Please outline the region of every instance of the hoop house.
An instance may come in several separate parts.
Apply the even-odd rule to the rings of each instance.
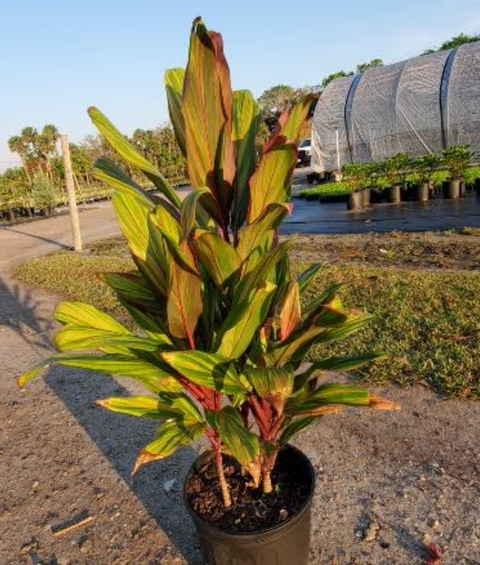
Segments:
[[[324,90],[316,107],[312,128],[312,166],[316,172],[330,172],[338,169],[338,164],[378,161],[402,152],[417,156],[432,152],[438,152],[449,146],[460,144],[470,145],[475,148],[480,145],[480,42],[463,45],[455,49],[417,57],[388,66],[371,68],[364,73],[334,80]]]

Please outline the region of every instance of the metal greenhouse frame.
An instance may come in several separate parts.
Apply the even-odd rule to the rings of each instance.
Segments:
[[[312,125],[312,168],[317,173],[338,171],[345,163],[379,161],[401,152],[417,156],[442,150],[453,145],[464,144],[476,149],[480,146],[480,42],[463,45],[455,49],[417,57],[391,65],[372,68],[363,73],[334,80],[325,88],[316,107]]]

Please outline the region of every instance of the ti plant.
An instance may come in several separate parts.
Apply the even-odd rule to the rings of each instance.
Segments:
[[[309,95],[282,114],[260,158],[255,153],[255,134],[258,123],[258,107],[249,91],[232,92],[221,36],[207,29],[199,18],[192,25],[187,69],[167,70],[165,78],[169,110],[177,141],[187,160],[192,190],[182,202],[158,169],[142,157],[101,112],[91,107],[88,112],[102,136],[129,166],[143,172],[162,196],[149,195],[110,160],[102,158],[95,165],[95,176],[115,189],[113,205],[137,269],[129,274],[107,273],[102,276],[139,328],[135,332],[90,305],[72,302],[59,303],[54,317],[63,325],[53,340],[59,352],[19,378],[20,387],[51,363],[131,378],[145,387],[151,395],[103,399],[97,404],[114,412],[158,421],[160,425],[153,440],[139,453],[134,472],[145,464],[170,456],[177,448],[206,436],[212,449],[225,506],[232,504],[222,462],[224,454],[232,455],[251,478],[251,486],[272,492],[271,474],[279,449],[295,434],[322,416],[339,412],[341,405],[389,410],[397,407],[362,388],[336,384],[317,384],[316,376],[323,370],[351,370],[381,356],[378,352],[355,357],[330,357],[318,360],[307,368],[302,363],[311,345],[343,339],[366,325],[370,316],[346,311],[337,295],[340,285],[332,286],[303,306],[301,300],[319,272],[318,264],[296,277],[291,274],[288,258],[291,241],[278,242],[277,228],[290,210],[290,182],[297,158],[298,135],[314,97]]]

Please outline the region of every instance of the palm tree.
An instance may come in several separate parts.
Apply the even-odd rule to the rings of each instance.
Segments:
[[[46,164],[47,174],[50,179],[52,179],[52,171],[51,158],[52,154],[56,154],[56,144],[59,136],[58,129],[53,124],[46,124],[43,128],[41,133],[35,139],[34,144],[40,157],[46,160]]]
[[[24,140],[22,136],[11,136],[8,141],[9,150],[13,153],[18,154],[20,158],[27,177],[29,182],[32,181],[28,170],[27,163],[29,155],[29,149]]]

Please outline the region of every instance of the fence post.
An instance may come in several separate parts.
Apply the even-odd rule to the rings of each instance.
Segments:
[[[68,201],[75,251],[82,251],[82,244],[79,219],[75,193],[74,180],[72,170],[68,138],[66,134],[61,134],[60,137],[64,168]]]

